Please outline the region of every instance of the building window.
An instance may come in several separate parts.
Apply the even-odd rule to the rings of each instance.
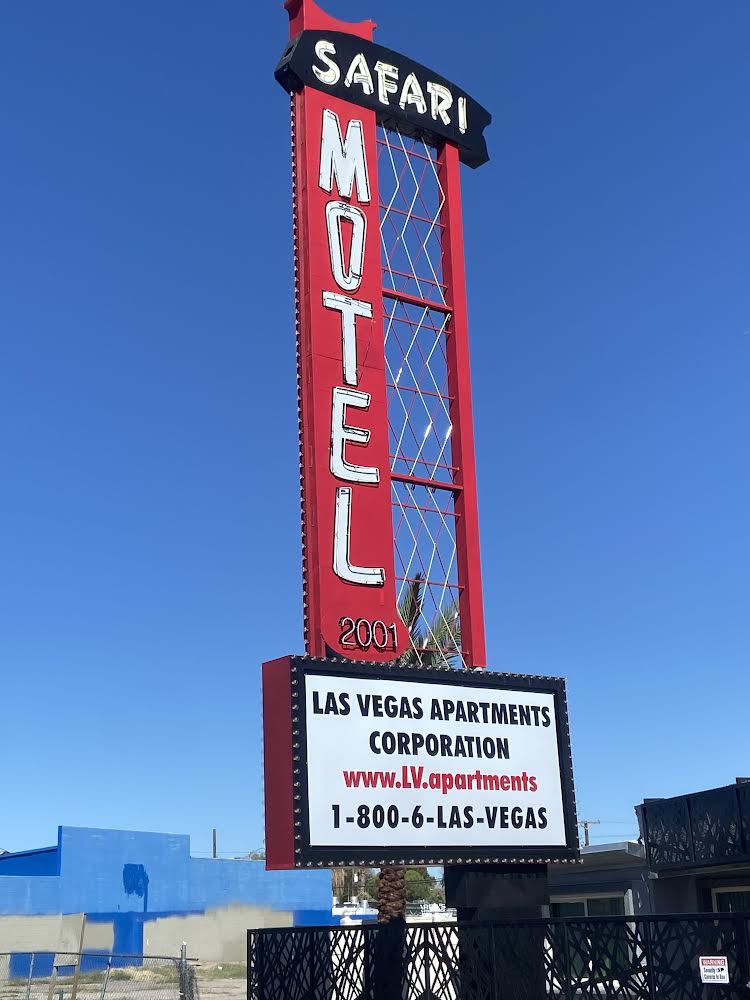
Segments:
[[[632,965],[631,949],[626,938],[626,933],[608,932],[606,944],[601,936],[590,936],[584,925],[583,929],[578,931],[577,946],[569,958],[571,974],[578,979],[588,978],[604,982],[617,976],[618,970],[629,969]],[[550,915],[554,918],[563,917],[584,919],[588,917],[617,916],[626,914],[625,895],[602,895],[560,898],[550,903]]]
[[[713,905],[714,912],[727,913],[735,913],[739,912],[744,913],[750,911],[750,886],[739,886],[731,887],[716,889],[712,889]]]
[[[586,896],[562,898],[551,902],[550,907],[550,913],[553,918],[564,917],[581,918],[597,916],[616,916],[625,914],[624,895],[615,896]]]

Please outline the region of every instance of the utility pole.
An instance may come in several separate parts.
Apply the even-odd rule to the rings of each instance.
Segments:
[[[345,895],[345,869],[342,867],[332,869],[332,886],[333,894],[336,898],[339,904],[342,905],[346,902]]]
[[[584,847],[590,846],[589,827],[593,825],[598,825],[602,822],[599,820],[580,820],[577,824],[578,826],[583,828],[584,834]]]

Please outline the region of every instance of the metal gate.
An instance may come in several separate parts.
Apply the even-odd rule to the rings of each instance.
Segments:
[[[248,933],[248,1000],[539,1000],[543,998],[616,998],[620,1000],[750,1000],[748,936],[750,915],[691,915],[541,920],[471,924],[387,925],[255,930]],[[700,956],[726,956],[730,984],[702,985],[699,964]]]

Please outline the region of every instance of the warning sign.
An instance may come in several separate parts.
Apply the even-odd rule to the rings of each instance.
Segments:
[[[699,956],[699,963],[701,978],[701,982],[705,984],[729,984],[728,958],[724,956]]]

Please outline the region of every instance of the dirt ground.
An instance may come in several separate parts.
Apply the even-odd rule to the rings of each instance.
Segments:
[[[245,978],[207,979],[201,979],[199,971],[198,979],[199,993],[201,1000],[239,1000],[246,997],[247,983]]]
[[[151,972],[139,969],[117,970],[107,982],[105,992],[102,974],[89,973],[82,976],[76,991],[76,1000],[180,1000],[179,983],[172,967],[165,967],[163,976],[156,976]],[[198,987],[199,1000],[243,1000],[246,996],[246,967],[241,963],[221,965],[216,962],[194,965]],[[73,982],[71,977],[59,980],[35,979],[30,984],[23,980],[0,980],[0,1000],[72,1000]]]

